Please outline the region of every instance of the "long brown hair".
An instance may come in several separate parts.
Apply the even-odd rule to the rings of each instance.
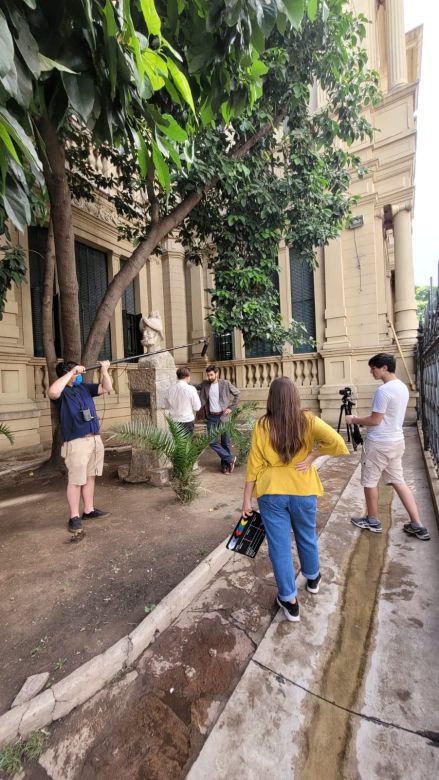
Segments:
[[[296,386],[289,377],[281,377],[274,380],[270,386],[267,402],[267,411],[261,420],[261,424],[269,433],[270,444],[280,457],[282,463],[289,463],[297,452],[304,446],[308,421],[300,406],[300,398]]]

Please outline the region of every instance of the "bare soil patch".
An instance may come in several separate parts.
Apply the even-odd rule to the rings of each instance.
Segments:
[[[103,476],[97,480],[95,506],[111,510],[111,516],[102,520],[84,521],[86,535],[82,543],[72,544],[66,529],[68,514],[65,492],[65,478],[45,467],[21,474],[0,483],[0,580],[2,596],[0,610],[2,664],[0,674],[0,712],[6,711],[28,675],[50,671],[50,683],[63,677],[131,631],[145,616],[147,610],[157,603],[224,539],[236,521],[240,506],[244,476],[242,467],[229,476],[218,472],[218,458],[210,451],[203,456],[202,496],[188,507],[177,502],[171,487],[155,488],[146,484],[130,485],[119,482],[117,466],[129,462],[130,453],[108,450]]]

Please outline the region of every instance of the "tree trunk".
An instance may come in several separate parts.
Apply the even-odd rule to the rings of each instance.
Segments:
[[[66,164],[64,144],[58,137],[55,129],[48,119],[43,117],[38,123],[38,128],[45,146],[42,156],[44,175],[48,190],[51,209],[59,287],[60,291],[61,323],[64,361],[80,361],[81,348],[78,291],[75,256],[72,205],[66,172]]]
[[[57,359],[54,341],[53,322],[53,297],[55,266],[55,249],[52,219],[50,219],[48,230],[43,282],[42,299],[42,333],[44,353],[48,371],[49,385],[53,383],[57,377],[56,372]],[[52,442],[51,455],[48,465],[64,472],[65,468],[64,461],[60,454],[62,438],[57,410],[54,404],[50,403],[50,408],[52,432]]]
[[[50,220],[48,230],[42,293],[42,334],[44,354],[47,366],[50,385],[56,380],[56,364],[57,360],[54,342],[53,323],[53,296],[55,264],[55,247],[52,218]]]

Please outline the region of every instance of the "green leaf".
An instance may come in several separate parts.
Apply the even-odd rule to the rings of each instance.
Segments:
[[[0,123],[0,138],[3,142],[6,148],[15,161],[19,164],[19,159],[18,155],[11,138],[4,125]]]
[[[70,104],[77,113],[78,113],[85,123],[87,123],[92,113],[96,93],[94,80],[87,72],[78,76],[65,73],[62,73],[62,79]]]
[[[14,57],[14,45],[12,36],[4,14],[0,8],[0,77],[5,76],[13,65]]]
[[[304,13],[304,0],[283,0],[283,4],[288,18],[292,25],[294,29],[298,30],[300,28]]]
[[[78,73],[59,62],[55,61],[39,52],[38,57],[40,63],[41,71],[49,71],[55,69],[61,72],[64,72],[72,74]]]
[[[180,71],[172,60],[168,58],[167,62],[170,74],[175,85],[185,101],[190,107],[193,113],[196,114],[191,91],[189,84],[185,75]]]
[[[161,23],[160,18],[157,13],[153,0],[140,0],[141,9],[149,32],[152,35],[160,35],[161,27]]]
[[[148,153],[144,138],[141,133],[137,133],[137,138],[138,144],[137,155],[138,163],[141,174],[143,178],[146,178],[148,169]]]
[[[164,133],[171,139],[179,143],[186,141],[188,136],[186,132],[177,122],[170,114],[163,114],[162,118],[166,121],[164,122],[159,121],[158,123],[163,133]]]
[[[153,162],[156,170],[157,178],[163,189],[167,192],[170,190],[170,176],[169,169],[163,156],[154,140],[152,142],[152,150]]]
[[[319,0],[308,0],[307,5],[307,14],[310,20],[313,22],[315,21],[317,15],[318,1]]]
[[[30,30],[29,26],[24,18],[21,18],[16,41],[16,45],[22,56],[28,70],[32,72],[33,78],[38,78],[41,70],[38,54],[38,45]]]
[[[27,196],[23,189],[9,177],[6,186],[6,190],[3,196],[3,203],[6,214],[13,224],[21,231],[31,222],[31,215],[29,203]]]
[[[18,143],[22,151],[38,170],[42,170],[42,166],[41,162],[30,139],[21,126],[9,112],[4,108],[0,106],[0,116],[3,117],[3,123],[16,144]]]
[[[106,0],[105,6],[102,11],[104,18],[105,27],[106,33],[108,37],[115,37],[117,33],[117,27],[113,9],[112,5],[110,0]]]

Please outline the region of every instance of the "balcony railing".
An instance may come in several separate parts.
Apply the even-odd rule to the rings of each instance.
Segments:
[[[244,360],[222,361],[217,362],[221,377],[228,380],[241,389],[250,390],[268,389],[272,381],[277,377],[286,376],[290,377],[298,387],[307,388],[318,387],[323,383],[319,373],[319,357],[315,352],[298,356],[291,356],[256,358],[248,358]]]

